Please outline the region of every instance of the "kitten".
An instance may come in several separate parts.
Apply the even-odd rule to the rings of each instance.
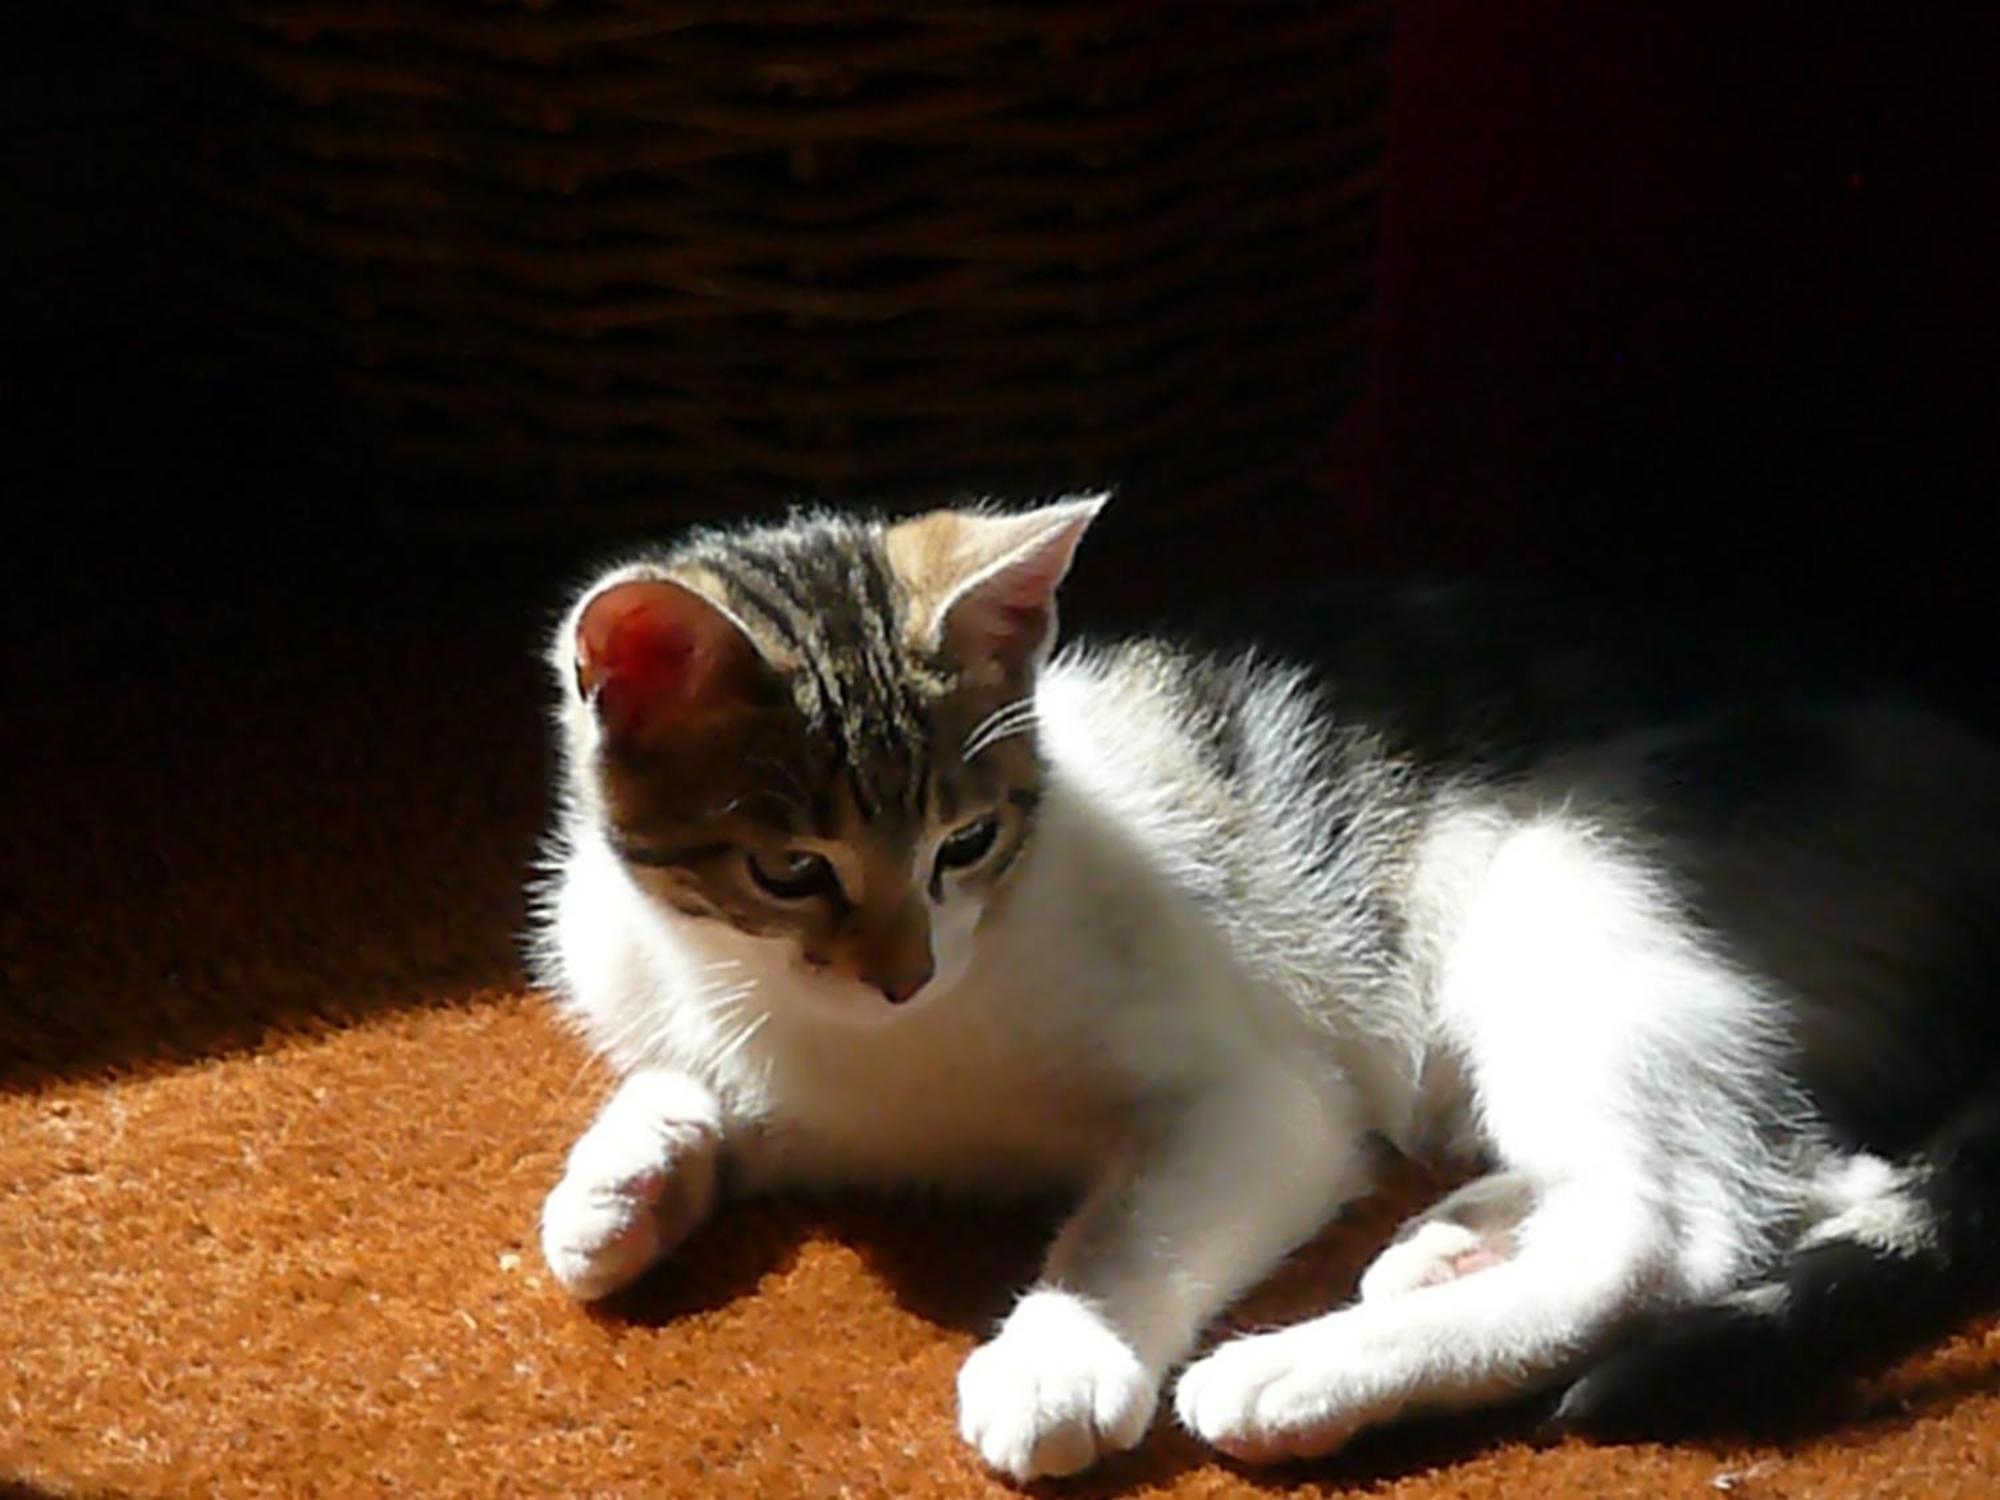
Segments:
[[[1408,1226],[1368,1269],[1354,1304],[1291,1328],[1225,1342],[1180,1372],[1173,1405],[1195,1435],[1246,1461],[1328,1453],[1366,1426],[1572,1380],[1564,1415],[1606,1427],[1721,1388],[1716,1373],[1802,1368],[1852,1344],[1881,1289],[1943,1286],[1994,1248],[1996,884],[2000,755],[1936,716],[1876,700],[1828,710],[1764,696],[1718,721],[1645,722],[1675,702],[1647,677],[1594,672],[1580,641],[1469,686],[1394,678],[1373,646],[1351,652],[1347,671],[1142,640],[1051,655],[1058,586],[1101,501],[1082,498],[1017,514],[939,512],[894,524],[824,514],[695,536],[592,582],[554,640],[566,792],[542,946],[547,982],[623,1079],[545,1203],[542,1245],[556,1280],[581,1299],[605,1296],[668,1253],[732,1190],[837,1182],[1079,1190],[1040,1277],[959,1376],[960,1428],[991,1466],[1016,1479],[1075,1472],[1146,1433],[1162,1386],[1218,1312],[1367,1186],[1375,1143],[1484,1173]]]

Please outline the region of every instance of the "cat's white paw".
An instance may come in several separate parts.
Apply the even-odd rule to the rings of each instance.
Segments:
[[[1369,1375],[1365,1359],[1340,1333],[1337,1314],[1296,1328],[1232,1340],[1187,1368],[1176,1388],[1176,1412],[1183,1425],[1196,1436],[1239,1461],[1258,1463],[1325,1456],[1341,1447],[1360,1430],[1393,1416],[1395,1404]]]
[[[551,1273],[567,1293],[581,1300],[597,1300],[627,1285],[674,1248],[705,1219],[713,1204],[720,1151],[717,1134],[706,1122],[650,1119],[614,1106],[575,1144],[563,1177],[544,1202],[541,1221],[542,1249]]]
[[[1077,1473],[1107,1454],[1135,1447],[1148,1429],[1157,1403],[1158,1381],[1123,1340],[1086,1302],[1062,1291],[1031,1292],[1013,1311],[997,1336],[974,1352],[961,1369],[958,1384],[961,1434],[993,1468],[1019,1481]]]
[[[1434,1219],[1425,1222],[1380,1252],[1364,1273],[1359,1284],[1359,1298],[1365,1302],[1450,1281],[1505,1259],[1478,1231],[1448,1220]]]

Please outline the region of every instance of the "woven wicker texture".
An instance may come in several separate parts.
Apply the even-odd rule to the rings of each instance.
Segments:
[[[150,13],[226,86],[206,113],[205,175],[229,226],[216,282],[240,320],[322,363],[404,461],[421,457],[494,519],[623,519],[634,496],[648,518],[805,496],[893,503],[925,494],[1114,483],[1167,511],[1296,484],[1353,388],[1381,153],[1383,0],[1090,4],[676,3],[672,0],[180,0]]]

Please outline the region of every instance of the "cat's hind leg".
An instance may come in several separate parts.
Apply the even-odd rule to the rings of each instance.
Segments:
[[[1516,1251],[1518,1229],[1535,1201],[1530,1181],[1519,1172],[1494,1172],[1466,1184],[1408,1222],[1370,1264],[1359,1281],[1358,1296],[1364,1302],[1440,1284],[1506,1263]]]
[[[1533,1388],[1561,1371],[1648,1295],[1670,1237],[1667,1224],[1639,1195],[1621,1195],[1612,1183],[1581,1180],[1547,1187],[1518,1229],[1513,1257],[1478,1271],[1391,1295],[1381,1295],[1292,1328],[1230,1341],[1188,1369],[1177,1388],[1177,1413],[1191,1432],[1235,1457],[1258,1462],[1331,1453],[1360,1430],[1418,1409],[1450,1409],[1482,1404]]]
[[[596,1300],[630,1283],[687,1237],[708,1215],[714,1203],[721,1147],[721,1109],[708,1089],[683,1074],[644,1069],[627,1077],[569,1154],[564,1175],[545,1201],[541,1219],[542,1249],[551,1272],[563,1289],[580,1300]]]
[[[1965,1156],[1982,1127],[1977,1106],[1960,1114],[1925,1155],[1899,1165],[1868,1154],[1830,1156],[1813,1178],[1809,1226],[1769,1277],[1643,1329],[1570,1385],[1554,1415],[1562,1426],[1598,1437],[1658,1438],[1799,1415],[1850,1375],[1868,1372],[1943,1332],[1982,1301],[1979,1277],[1964,1272],[1991,1259],[1991,1237],[2000,1222],[1976,1209],[1953,1216],[1954,1192],[1965,1192],[1939,1166]],[[2000,1140],[2000,1096],[1985,1107],[1988,1141]],[[1987,1145],[1989,1173],[2000,1155]]]
[[[1410,1286],[1441,1266],[1419,1260],[1394,1295],[1385,1269],[1378,1296],[1291,1329],[1229,1342],[1186,1370],[1176,1391],[1179,1416],[1199,1436],[1241,1459],[1268,1460],[1330,1452],[1359,1430],[1414,1410],[1463,1408],[1534,1390],[1573,1369],[1638,1314],[1718,1295],[1760,1258],[1773,1227],[1792,1217],[1803,1190],[1772,1145],[1782,1118],[1763,1094],[1772,1047],[1758,992],[1693,937],[1651,881],[1607,840],[1553,820],[1511,832],[1460,904],[1437,1001],[1441,1027],[1464,1055],[1486,1146],[1530,1190],[1532,1205],[1513,1231],[1511,1257],[1449,1280]]]

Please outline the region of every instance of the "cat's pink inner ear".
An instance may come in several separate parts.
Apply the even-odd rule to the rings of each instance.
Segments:
[[[731,620],[694,592],[671,581],[647,579],[617,583],[599,592],[586,605],[578,619],[575,658],[578,690],[595,710],[607,733],[616,739],[639,739],[683,716],[715,691],[724,667],[748,648]]]
[[[1005,547],[949,600],[945,612],[945,636],[963,659],[987,658],[1015,668],[1040,655],[1050,640],[1054,624],[1057,589],[1068,572],[1083,534],[1098,510],[1097,502],[1064,505],[992,525],[1005,525],[1013,534],[994,538],[1013,545]]]

